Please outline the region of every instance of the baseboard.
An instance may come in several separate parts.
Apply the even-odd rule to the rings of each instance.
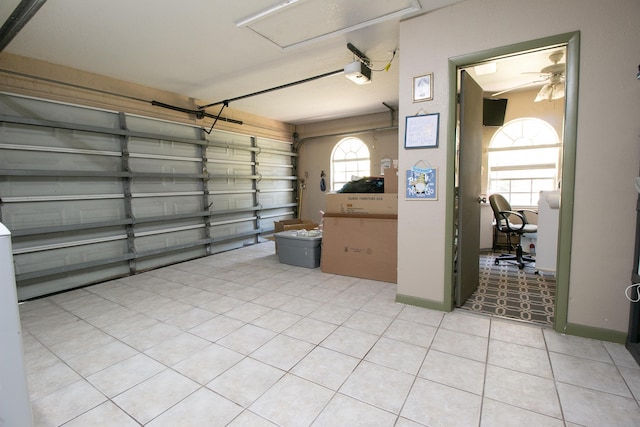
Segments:
[[[627,333],[623,332],[588,326],[568,323],[566,326],[564,331],[559,331],[567,334],[572,335],[617,343],[621,344],[625,344],[627,340]]]
[[[446,307],[444,303],[412,296],[397,294],[395,301],[399,303],[435,310],[448,312],[452,310],[448,307]]]

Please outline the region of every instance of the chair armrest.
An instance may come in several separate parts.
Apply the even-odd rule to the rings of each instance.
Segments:
[[[519,232],[524,228],[527,223],[524,213],[513,211],[500,211],[499,213],[502,218],[502,226],[506,228],[509,232]],[[513,215],[519,218],[522,222],[518,228],[514,228],[512,223],[508,219],[509,215]]]

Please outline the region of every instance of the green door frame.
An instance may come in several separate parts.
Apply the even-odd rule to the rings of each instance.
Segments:
[[[524,42],[450,58],[448,67],[450,96],[447,147],[446,227],[448,231],[445,243],[445,253],[449,255],[445,260],[445,296],[444,307],[450,311],[454,309],[454,250],[455,223],[454,218],[455,196],[455,177],[458,74],[459,69],[492,59],[513,55],[517,53],[538,50],[555,46],[566,46],[565,122],[564,127],[561,202],[559,218],[560,226],[558,241],[558,254],[556,276],[557,282],[554,329],[563,333],[567,331],[568,303],[570,274],[576,156],[579,72],[580,33],[577,31]]]

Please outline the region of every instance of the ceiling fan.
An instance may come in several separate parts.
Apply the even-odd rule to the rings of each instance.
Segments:
[[[565,54],[561,51],[550,53],[549,60],[553,63],[543,68],[538,72],[528,72],[523,74],[538,74],[541,79],[530,82],[510,88],[494,94],[491,96],[497,96],[502,94],[525,86],[546,82],[540,90],[535,98],[534,102],[539,102],[545,100],[551,101],[564,97],[565,91],[565,78],[566,64],[559,62]]]

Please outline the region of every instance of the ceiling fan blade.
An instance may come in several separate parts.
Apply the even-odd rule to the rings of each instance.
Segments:
[[[543,80],[538,80],[518,85],[502,91],[500,91],[491,95],[492,97],[497,96],[498,96],[507,92],[514,90],[531,85],[547,81],[547,79],[541,79]]]

